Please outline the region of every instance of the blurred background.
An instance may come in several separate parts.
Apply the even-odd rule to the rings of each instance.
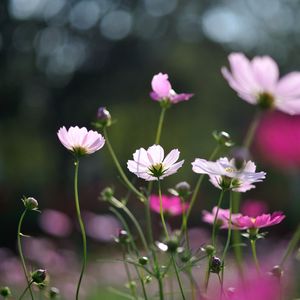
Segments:
[[[215,129],[230,132],[236,144],[240,144],[255,113],[255,108],[240,100],[227,84],[219,71],[222,66],[227,65],[227,55],[233,51],[242,51],[249,57],[266,54],[271,56],[279,63],[281,74],[300,69],[300,1],[290,0],[257,1],[253,0],[236,1],[160,0],[5,0],[0,3],[0,234],[0,257],[15,259],[17,222],[23,209],[20,199],[23,195],[36,197],[43,214],[30,214],[24,224],[24,231],[36,237],[37,253],[56,248],[63,249],[56,260],[67,261],[63,256],[73,259],[71,240],[79,239],[73,202],[73,158],[58,141],[56,134],[58,127],[76,125],[90,128],[99,106],[106,106],[117,123],[109,129],[111,141],[124,168],[135,150],[141,146],[147,147],[153,144],[160,111],[159,104],[149,98],[152,76],[159,72],[168,73],[174,89],[178,92],[191,92],[196,94],[190,101],[175,105],[167,112],[161,143],[166,149],[179,148],[186,163],[179,173],[163,181],[164,190],[185,179],[193,186],[197,178],[192,172],[190,163],[196,157],[208,157],[216,145],[210,134]],[[265,201],[270,210],[283,210],[288,216],[276,233],[289,235],[299,220],[300,164],[300,117],[292,117],[275,112],[264,115],[251,153],[259,169],[268,172],[267,180],[242,198]],[[123,197],[125,192],[118,179],[116,170],[105,146],[101,151],[83,159],[80,168],[80,197],[88,228],[90,250],[96,258],[108,250],[116,248],[112,242],[120,224],[109,212],[106,204],[97,200],[101,190],[108,185],[115,186],[117,195]],[[214,207],[218,193],[205,181],[191,220],[191,226],[199,230],[209,229],[201,221],[201,209]],[[129,203],[130,208],[140,213],[141,204],[133,196]],[[2,264],[2,273],[13,268]],[[181,222],[179,218],[172,221],[175,227]],[[199,235],[198,245],[205,242]]]

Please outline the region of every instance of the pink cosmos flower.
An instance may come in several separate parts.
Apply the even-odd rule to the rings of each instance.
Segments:
[[[147,181],[151,181],[155,180],[162,179],[177,172],[177,171],[183,164],[185,160],[175,163],[179,158],[180,153],[178,149],[172,150],[165,158],[164,153],[164,149],[159,145],[153,145],[146,150],[143,148],[137,149],[133,155],[133,160],[128,160],[127,165],[128,169],[133,173],[139,177]]]
[[[195,173],[204,174],[208,174],[210,178],[210,182],[216,187],[220,189],[230,189],[237,192],[245,192],[256,187],[252,184],[256,182],[260,182],[265,178],[266,172],[256,172],[256,165],[251,161],[245,162],[243,168],[239,169],[236,168],[234,158],[229,161],[227,157],[221,158],[214,162],[203,159],[196,158],[192,164],[192,168]]]
[[[262,108],[268,109],[275,108],[281,111],[292,115],[300,113],[300,72],[292,72],[279,79],[279,71],[276,63],[270,56],[259,56],[255,57],[250,61],[243,53],[233,53],[228,56],[231,72],[225,66],[221,70],[223,75],[228,82],[231,88],[235,90],[241,98],[251,104],[257,104]]]
[[[266,162],[278,168],[285,170],[292,170],[300,167],[300,116],[291,116],[278,112],[274,112],[265,114],[261,120],[256,132],[255,145],[258,152]]]
[[[169,214],[171,216],[175,216],[180,215],[185,211],[188,209],[189,205],[188,203],[182,203],[180,197],[174,196],[172,196],[162,195],[162,203],[163,211],[165,214]],[[155,212],[160,213],[160,199],[158,195],[151,195],[150,198],[150,208]]]
[[[151,83],[152,87],[152,91],[150,94],[151,98],[156,101],[168,101],[174,104],[183,101],[189,100],[193,95],[194,94],[188,93],[182,93],[178,94],[173,90],[170,82],[168,79],[168,74],[165,74],[159,73],[155,75],[154,75]]]
[[[257,229],[272,226],[281,223],[282,221],[285,217],[282,212],[275,212],[271,214],[263,214],[254,218],[255,217],[244,216],[240,216],[238,217],[233,219],[233,223],[237,229],[243,230],[248,229]]]
[[[218,212],[217,220],[217,224],[219,225],[221,229],[228,229],[229,227],[230,210],[228,209],[224,209],[220,208]],[[212,212],[210,212],[205,210],[201,213],[203,214],[202,220],[207,223],[212,224],[214,223],[215,217],[217,213],[218,208],[216,205],[212,210]],[[241,216],[241,214],[232,214],[231,216],[232,220]]]
[[[85,127],[80,128],[77,126],[68,128],[68,130],[63,126],[58,130],[57,134],[60,141],[67,149],[77,154],[82,155],[87,154],[91,154],[97,151],[103,147],[105,143],[105,140],[102,135],[97,132],[92,130],[88,131]]]

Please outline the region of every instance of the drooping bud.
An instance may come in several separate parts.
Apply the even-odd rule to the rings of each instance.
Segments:
[[[223,131],[214,131],[212,135],[213,135],[214,139],[221,145],[227,147],[232,147],[234,144],[230,136],[227,132]]]
[[[0,287],[0,294],[3,298],[7,298],[7,297],[11,296],[11,292],[9,287],[5,286],[6,287]]]
[[[43,283],[45,281],[47,273],[46,270],[42,269],[38,269],[31,273],[31,277],[33,282],[39,284]]]
[[[58,297],[59,297],[60,293],[59,289],[55,287],[51,287],[49,291],[49,295],[50,299],[54,299]]]
[[[144,256],[139,258],[139,263],[142,265],[147,265],[149,261],[148,257]]]
[[[38,208],[38,202],[35,198],[31,197],[26,197],[22,198],[23,203],[26,209],[29,210],[37,210]]]
[[[218,274],[221,270],[222,268],[222,262],[218,257],[214,256],[213,256],[211,260],[210,269],[211,272],[214,273]]]
[[[99,107],[97,114],[97,124],[101,125],[103,127],[107,127],[111,125],[111,117],[110,112],[105,108],[107,107]]]

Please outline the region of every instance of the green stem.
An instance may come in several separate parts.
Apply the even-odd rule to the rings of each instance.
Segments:
[[[223,291],[224,274],[225,262],[226,257],[230,244],[231,240],[232,226],[232,204],[233,192],[230,192],[230,197],[229,210],[229,214],[228,231],[227,240],[225,246],[222,257],[222,263],[221,278],[221,287]]]
[[[216,244],[216,235],[217,223],[218,217],[220,206],[221,206],[224,194],[224,191],[222,190],[218,201],[216,214],[214,218],[212,234],[212,244],[215,248]]]
[[[162,196],[161,189],[160,179],[158,177],[158,189],[160,204],[160,215],[162,223],[165,233],[167,240],[169,240],[169,235],[165,221],[164,216],[162,200]]]
[[[208,262],[206,271],[204,281],[204,288],[206,294],[208,288],[210,276],[210,268],[212,260],[212,255],[209,255],[208,258]]]
[[[259,275],[260,273],[260,267],[259,262],[257,257],[256,248],[256,241],[254,240],[250,240],[252,253],[254,262],[256,267],[256,269],[258,273]]]
[[[31,286],[33,282],[32,279],[28,284],[28,285],[23,292],[19,298],[19,300],[21,300],[24,296],[29,288],[30,290],[31,288]]]
[[[175,259],[174,258],[173,254],[171,254],[172,263],[174,267],[175,272],[179,286],[182,298],[184,300],[186,299],[184,294],[182,285],[178,271],[178,270]]]
[[[130,272],[129,268],[126,262],[126,256],[124,247],[122,247],[122,257],[123,255],[124,266],[128,280],[128,284],[132,295],[134,299],[138,299],[135,288],[132,283],[133,283]]]
[[[168,108],[162,107],[159,120],[157,130],[156,132],[155,143],[157,146],[160,142],[161,134],[164,120],[165,116],[165,113],[167,109]]]
[[[76,300],[80,299],[79,298],[79,292],[81,283],[86,266],[87,260],[87,249],[86,236],[84,224],[81,215],[79,200],[78,191],[78,177],[79,161],[77,157],[74,164],[75,165],[74,186],[75,203],[77,216],[78,222],[79,224],[82,237],[82,245],[83,249],[82,266],[77,286],[76,293]]]
[[[282,267],[287,259],[291,254],[294,250],[298,243],[300,239],[300,225],[298,225],[297,229],[292,237],[292,238],[289,243],[285,253],[280,263],[280,267]]]
[[[103,131],[107,147],[118,171],[121,177],[124,181],[128,188],[143,202],[146,200],[144,195],[134,187],[134,186],[127,177],[121,166],[117,157],[113,149],[108,137],[107,130],[108,129],[104,128]]]
[[[243,147],[249,149],[253,141],[257,128],[261,118],[262,112],[258,110],[254,117],[249,127],[245,138],[243,142]]]
[[[32,291],[28,273],[22,249],[21,240],[21,227],[25,216],[27,211],[27,209],[25,209],[20,218],[18,226],[17,240],[18,246],[18,250],[21,261],[24,274],[26,278],[27,283],[27,287],[24,292],[24,293],[29,289],[31,297],[32,300],[34,300],[33,294]]]

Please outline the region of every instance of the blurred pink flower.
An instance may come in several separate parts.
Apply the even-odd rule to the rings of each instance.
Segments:
[[[65,214],[59,211],[51,209],[47,209],[42,212],[39,219],[39,224],[42,229],[42,230],[51,235],[58,237],[66,237],[70,235],[72,230],[72,224],[70,218]]]
[[[163,211],[165,214],[169,214],[170,216],[174,216],[181,215],[184,211],[188,209],[189,205],[188,203],[182,203],[180,198],[175,196],[172,196],[162,195],[162,203]],[[153,193],[150,197],[150,208],[154,211],[158,213],[160,213],[160,199],[158,195],[153,195]]]
[[[265,161],[276,167],[283,169],[292,169],[300,167],[300,116],[291,116],[278,112],[273,112],[265,115],[261,120],[257,129],[255,143],[258,152]]]
[[[275,212],[271,214],[263,214],[259,216],[255,217],[244,216],[240,216],[236,218],[233,218],[233,225],[234,223],[236,229],[244,230],[245,229],[255,229],[267,227],[275,225],[281,223],[282,221],[285,217],[282,212]]]
[[[215,162],[209,161],[202,159],[196,158],[194,162],[192,162],[192,168],[195,173],[204,174],[208,174],[210,178],[210,182],[216,187],[220,189],[230,189],[237,192],[245,192],[256,187],[252,184],[256,182],[260,182],[265,178],[266,172],[256,172],[256,165],[251,161],[245,162],[243,169],[237,169],[235,165],[235,160],[233,159],[229,160],[225,157],[219,159]]]
[[[277,300],[282,299],[280,293],[281,293],[280,288],[280,283],[277,278],[271,276],[266,274],[262,275],[258,275],[256,271],[250,271],[246,273],[246,278],[243,280],[240,279],[235,286],[228,289],[228,299],[233,300]]]
[[[121,228],[121,224],[119,222],[114,216],[106,214],[99,215],[91,212],[84,212],[83,216],[86,226],[86,232],[88,236],[96,240],[98,240],[104,242],[108,242],[113,241],[117,231]]]
[[[151,84],[152,88],[152,92],[150,94],[151,98],[156,101],[169,101],[174,104],[183,101],[189,100],[193,95],[194,94],[186,93],[182,93],[178,94],[173,90],[170,82],[168,79],[168,74],[165,74],[159,73],[155,75],[154,74]]]
[[[227,229],[229,226],[230,209],[224,209],[220,208],[218,214],[217,219],[217,223],[220,227],[222,229]],[[215,206],[212,210],[212,212],[209,212],[205,210],[201,213],[203,214],[202,220],[207,223],[212,224],[214,223],[215,218],[217,211],[217,206]],[[232,219],[234,219],[241,216],[241,214],[232,214]]]
[[[277,64],[270,56],[259,56],[255,57],[250,61],[243,53],[231,53],[228,58],[231,70],[231,73],[225,66],[221,70],[223,75],[228,82],[231,88],[235,90],[241,98],[251,104],[256,104],[263,108],[268,109],[276,108],[281,111],[292,115],[300,113],[300,72],[292,72],[279,79],[279,72]]]
[[[267,213],[268,211],[268,206],[265,202],[257,200],[246,200],[244,201],[243,201],[241,209],[242,214],[246,215],[250,217],[255,217],[264,213]]]
[[[179,158],[180,153],[177,149],[173,149],[165,158],[164,153],[164,149],[159,145],[153,145],[146,150],[143,148],[138,149],[133,155],[133,160],[128,160],[127,165],[128,169],[137,176],[147,181],[151,181],[155,180],[162,179],[177,172],[177,171],[183,164],[185,160],[175,163]]]
[[[80,128],[77,126],[68,128],[68,130],[63,126],[58,130],[57,134],[60,141],[67,149],[77,154],[82,155],[87,154],[91,154],[97,151],[103,147],[105,143],[103,136],[97,132],[92,130],[88,131],[85,127]]]

